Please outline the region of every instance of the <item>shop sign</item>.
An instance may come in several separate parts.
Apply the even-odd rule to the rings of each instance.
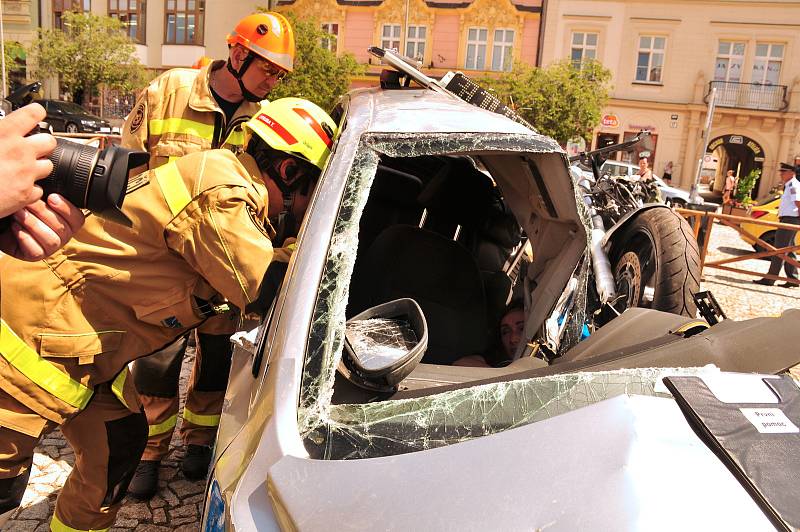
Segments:
[[[603,126],[608,127],[619,127],[619,121],[618,117],[614,114],[608,114],[603,116],[601,122]]]
[[[713,141],[708,145],[707,150],[708,152],[712,152],[718,147],[723,144],[724,140],[724,138],[723,137],[719,137]]]
[[[731,135],[728,140],[729,143],[734,144],[743,144],[744,142],[743,137],[741,136],[735,135]]]
[[[752,140],[748,140],[747,145],[755,155],[759,155],[762,151],[759,145]]]

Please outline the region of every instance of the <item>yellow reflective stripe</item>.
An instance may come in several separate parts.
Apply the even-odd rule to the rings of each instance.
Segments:
[[[111,389],[114,394],[118,399],[126,408],[131,409],[127,403],[124,398],[124,388],[127,377],[128,371],[126,366],[116,377],[113,381],[111,385]]]
[[[244,143],[244,134],[242,130],[236,129],[230,133],[226,140],[225,144],[233,145],[238,146],[242,146]]]
[[[0,354],[15,368],[40,387],[52,395],[76,408],[83,409],[91,398],[93,393],[91,389],[74,380],[67,374],[43,358],[32,348],[19,338],[4,320],[0,319]]]
[[[109,528],[97,529],[76,529],[68,526],[59,520],[56,514],[54,513],[50,524],[50,528],[51,532],[104,532],[109,530]]]
[[[187,408],[184,408],[183,419],[197,426],[214,427],[218,426],[220,422],[220,415],[203,415],[192,412]]]
[[[171,430],[176,426],[177,422],[177,415],[176,413],[163,422],[155,425],[150,425],[148,429],[148,436],[151,437],[157,435],[165,433]]]
[[[173,216],[177,215],[180,212],[189,204],[192,198],[179,172],[175,163],[168,163],[154,170],[155,175],[163,196],[167,203]]]
[[[296,243],[292,243],[286,246],[290,251],[295,252],[297,247],[297,245]]]
[[[709,324],[705,321],[701,320],[695,320],[687,323],[683,325],[676,329],[675,333],[683,333],[693,328],[698,327],[702,327],[706,329],[709,328]]]
[[[164,119],[153,119],[149,121],[148,126],[150,135],[161,135],[165,133],[171,133],[191,135],[199,137],[209,141],[213,140],[214,128],[213,124],[208,124],[181,118],[168,118]]]

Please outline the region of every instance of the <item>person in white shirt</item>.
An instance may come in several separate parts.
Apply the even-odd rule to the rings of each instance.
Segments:
[[[781,223],[800,225],[800,181],[796,178],[800,167],[785,163],[780,163],[779,173],[784,185],[784,189],[779,206],[778,216]],[[783,260],[780,256],[772,256],[768,275],[777,275],[783,265],[786,276],[794,281],[783,283],[779,286],[793,288],[800,284],[797,274],[797,268],[792,264]],[[794,244],[797,229],[776,229],[774,244],[776,248],[783,248]],[[770,286],[774,284],[773,279],[763,278],[752,281],[757,284]],[[788,257],[795,259],[795,253],[787,253]]]

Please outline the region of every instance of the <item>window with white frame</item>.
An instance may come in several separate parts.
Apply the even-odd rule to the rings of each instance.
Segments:
[[[427,30],[426,26],[409,25],[407,34],[405,56],[422,61],[424,59]]]
[[[639,43],[635,78],[637,82],[654,83],[662,83],[664,59],[666,44],[666,37],[660,36],[648,36],[644,35],[639,37]]]
[[[119,19],[124,24],[124,30],[133,41],[142,44],[146,43],[145,36],[145,20],[146,0],[108,0],[108,16]]]
[[[337,44],[339,28],[338,23],[323,23],[321,26],[322,32],[327,35],[321,38],[321,47],[335,53],[337,50]]]
[[[165,0],[165,20],[166,18],[164,44],[198,45],[202,47],[204,40],[204,30],[205,0]]]
[[[467,44],[465,63],[465,69],[481,70],[485,69],[486,49],[487,45],[488,29],[484,28],[478,28],[474,27],[468,29]]]
[[[767,85],[775,85],[779,84],[785,45],[782,44],[770,43],[762,43],[758,42],[756,48],[751,79],[752,83]]]
[[[384,24],[382,28],[382,36],[381,47],[385,49],[390,49],[396,51],[400,51],[401,26],[398,24]]]
[[[514,30],[506,29],[495,29],[494,36],[492,58],[492,70],[497,71],[511,71],[513,64],[513,54]]]
[[[746,48],[746,42],[730,41],[726,41],[720,40],[718,47],[718,51],[715,64],[714,81],[739,82],[742,78],[742,71]]]
[[[581,66],[583,62],[597,57],[598,33],[582,32],[572,32],[571,53],[570,57],[573,65],[577,68]]]

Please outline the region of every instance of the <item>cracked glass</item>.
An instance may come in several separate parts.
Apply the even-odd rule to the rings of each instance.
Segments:
[[[489,435],[546,419],[623,394],[671,397],[660,381],[665,375],[693,375],[711,370],[707,368],[647,368],[601,372],[584,372],[480,385],[418,398],[362,404],[332,405],[327,420],[307,435],[306,446],[312,456],[324,459],[358,459],[394,455],[436,448]]]
[[[532,153],[564,153],[552,139],[536,134],[410,134],[368,134],[362,138],[347,180],[317,299],[303,372],[299,414],[299,429],[312,455],[330,459],[360,458],[427,449],[493,433],[529,423],[622,393],[652,393],[654,378],[640,372],[623,375],[581,374],[494,383],[413,399],[357,404],[332,404],[336,370],[342,355],[349,287],[358,248],[359,222],[382,156],[407,158],[434,155],[468,155],[475,157]],[[575,266],[570,280],[550,318],[551,328],[543,327],[541,340],[552,339],[554,351],[561,354],[579,342],[585,334],[587,323],[587,286],[590,268],[587,236],[584,257]],[[583,201],[569,181],[580,220],[588,236],[589,219]]]

